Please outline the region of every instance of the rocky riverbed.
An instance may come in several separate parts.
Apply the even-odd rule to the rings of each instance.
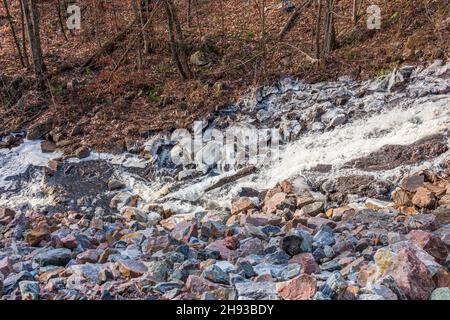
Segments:
[[[220,151],[212,161],[179,165],[173,160],[177,145],[171,132],[156,133],[147,141],[127,141],[128,153],[116,155],[96,152],[83,147],[70,156],[63,153],[64,137],[44,123],[26,132],[18,132],[2,138],[0,154],[0,296],[4,299],[240,299],[358,300],[450,299],[450,150],[450,63],[437,62],[425,67],[404,66],[382,79],[360,82],[342,76],[337,82],[309,84],[288,77],[271,86],[256,89],[228,108],[219,111],[200,126],[203,133],[251,126],[260,130],[269,129],[282,133],[279,157],[270,161],[243,161],[228,169],[222,167]],[[213,149],[215,145],[210,141],[198,150]],[[237,145],[246,145],[237,135]]]

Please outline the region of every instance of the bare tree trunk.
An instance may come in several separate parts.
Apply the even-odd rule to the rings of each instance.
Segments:
[[[45,85],[45,63],[44,65],[40,38],[39,17],[39,13],[36,4],[35,0],[22,0],[23,2],[24,13],[26,18],[30,43],[37,86],[40,90],[44,89]]]
[[[190,79],[192,76],[188,63],[187,55],[181,28],[179,22],[177,18],[176,13],[173,2],[173,0],[164,0],[164,3],[168,19],[168,24],[170,40],[170,45],[173,58],[179,72],[181,76],[185,79]]]
[[[16,47],[22,66],[24,67],[26,66],[25,63],[24,58],[22,54],[19,42],[15,31],[14,26],[13,20],[9,10],[8,4],[6,0],[3,0],[3,4],[5,8],[6,13],[9,23],[11,31]]]
[[[22,1],[20,1],[21,21],[22,42],[22,49],[24,57],[26,63],[26,67],[29,68],[30,66],[27,50],[26,41],[26,27],[24,10]]]
[[[327,0],[327,13],[325,26],[325,53],[326,55],[330,53],[335,47],[335,38],[334,17],[334,0]]]
[[[63,20],[63,16],[61,8],[61,4],[60,0],[58,0],[57,7],[58,20],[59,20],[60,27],[66,41],[70,41],[69,40],[66,33]]]
[[[316,59],[319,59],[320,57],[320,41],[322,17],[322,0],[317,0],[317,4],[318,8],[317,11],[316,32],[315,37],[316,35],[315,46],[315,55]]]
[[[353,21],[356,25],[358,18],[358,0],[353,0],[353,3],[352,12]]]

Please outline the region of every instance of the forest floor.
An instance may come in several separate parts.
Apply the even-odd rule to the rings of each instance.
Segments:
[[[282,75],[290,75],[313,82],[333,80],[342,75],[348,75],[357,80],[384,76],[398,66],[405,64],[418,64],[435,59],[448,59],[450,55],[450,4],[448,0],[409,0],[371,1],[381,7],[382,27],[378,30],[368,30],[366,25],[368,1],[362,1],[360,21],[355,25],[351,18],[352,1],[340,1],[335,5],[337,48],[327,57],[314,62],[306,54],[313,55],[313,40],[316,9],[314,5],[302,9],[300,20],[282,41],[277,36],[292,14],[284,11],[280,0],[266,0],[266,55],[263,54],[261,36],[262,25],[258,7],[254,1],[233,0],[221,1],[209,1],[199,0],[193,9],[189,25],[184,4],[176,2],[189,54],[204,50],[208,64],[204,66],[191,66],[195,77],[189,81],[181,79],[172,61],[168,44],[167,24],[161,4],[153,16],[149,50],[139,61],[139,27],[135,26],[110,52],[101,56],[86,68],[81,65],[101,46],[130,24],[134,16],[130,1],[103,2],[83,1],[81,29],[69,34],[67,41],[59,27],[57,10],[51,1],[41,1],[41,33],[44,58],[50,76],[47,94],[33,90],[32,71],[21,67],[4,11],[0,11],[0,137],[15,131],[32,128],[39,124],[49,123],[51,131],[46,138],[56,140],[69,153],[81,146],[114,152],[123,151],[128,140],[144,139],[156,131],[187,127],[194,121],[209,118],[220,108],[236,101],[239,96],[253,86],[271,82]],[[20,40],[20,8],[13,2],[11,11]],[[295,0],[295,6],[300,7],[303,1]]]

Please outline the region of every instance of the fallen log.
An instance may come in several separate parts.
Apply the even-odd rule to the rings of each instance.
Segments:
[[[256,171],[256,167],[254,166],[249,166],[251,167],[247,167],[240,170],[235,174],[231,176],[225,177],[221,179],[217,182],[209,187],[205,189],[205,193],[221,187],[227,184],[231,183],[251,174],[252,174]]]
[[[300,10],[307,6],[310,2],[311,4],[311,0],[306,0],[300,7],[295,9],[291,16],[283,28],[280,32],[278,36],[281,41],[284,37],[295,25],[297,23],[300,16]]]

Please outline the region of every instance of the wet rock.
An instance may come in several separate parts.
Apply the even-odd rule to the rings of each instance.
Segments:
[[[285,281],[286,282],[277,283],[276,288],[279,295],[281,297],[285,300],[309,300],[314,296],[316,292],[316,288],[317,284],[315,278],[309,275],[303,274],[291,280]]]
[[[20,293],[21,291],[22,300],[35,300],[39,299],[40,289],[39,283],[34,281],[22,281],[19,283]]]
[[[52,123],[50,122],[46,122],[36,125],[28,130],[27,137],[28,140],[36,140],[41,138],[46,134],[52,130]]]
[[[34,258],[34,262],[38,264],[38,265],[42,267],[49,266],[66,266],[70,260],[72,256],[71,250],[64,248],[60,248],[56,249],[46,249],[38,254]]]
[[[44,153],[52,153],[56,151],[57,147],[55,143],[51,141],[46,140],[41,143],[41,151]]]
[[[450,300],[450,290],[447,286],[447,288],[438,288],[433,291],[431,295],[430,300]]]
[[[409,299],[416,300],[425,300],[429,298],[435,286],[428,271],[426,266],[418,259],[414,252],[407,248],[404,248],[399,251],[394,263],[387,274],[391,276],[394,279],[398,286],[405,294]]]
[[[121,260],[123,261],[119,261],[118,265],[120,273],[125,277],[130,278],[136,278],[141,276],[148,271],[147,267],[141,262],[140,261],[128,260]]]

